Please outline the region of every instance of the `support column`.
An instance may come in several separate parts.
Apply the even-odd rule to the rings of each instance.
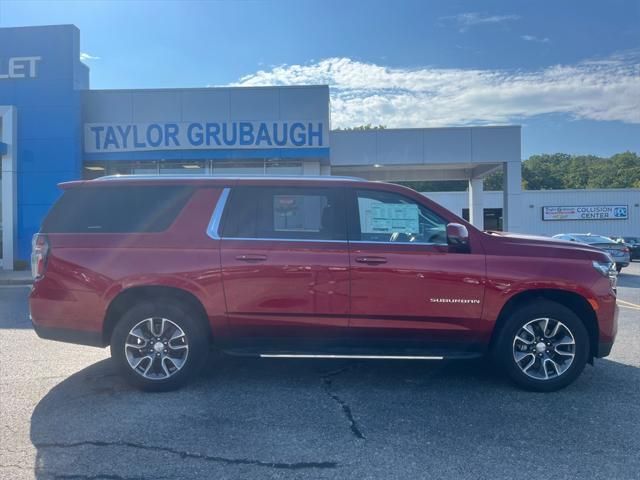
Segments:
[[[14,106],[0,106],[0,142],[6,144],[6,152],[1,156],[2,184],[2,267],[5,270],[13,270],[15,258],[17,223],[17,110]]]
[[[468,194],[469,216],[469,220],[472,225],[481,230],[484,228],[483,193],[483,180],[481,179],[473,178],[469,180]]]
[[[522,182],[522,162],[518,160],[503,163],[503,230],[511,232],[522,232],[521,227],[521,220],[523,215],[521,202],[522,190],[521,184]]]

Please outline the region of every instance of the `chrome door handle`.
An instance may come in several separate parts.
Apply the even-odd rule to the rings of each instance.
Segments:
[[[237,261],[252,262],[259,262],[268,260],[266,255],[250,254],[245,254],[243,255],[239,255],[235,257]]]
[[[363,263],[371,265],[383,264],[387,262],[387,260],[385,257],[369,256],[365,256],[363,257],[357,257],[355,258],[356,262]]]

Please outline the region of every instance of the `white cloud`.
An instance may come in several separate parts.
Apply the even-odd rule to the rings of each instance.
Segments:
[[[512,14],[506,15],[490,15],[473,12],[468,12],[452,16],[440,17],[440,20],[447,22],[448,21],[454,22],[459,28],[460,32],[464,32],[471,27],[484,24],[495,24],[518,20],[522,17],[521,16]]]
[[[81,52],[80,55],[80,60],[83,61],[97,60],[101,58],[97,56],[93,56],[90,54],[85,52]]]
[[[544,43],[549,43],[550,41],[551,40],[547,37],[538,37],[531,35],[522,35],[521,38],[526,41]]]
[[[414,69],[394,68],[342,58],[330,58],[305,65],[283,65],[260,71],[242,78],[235,85],[243,86],[328,84],[330,88],[332,127],[341,127],[365,124],[384,124],[390,127],[427,127],[478,124],[503,124],[542,114],[561,113],[579,119],[604,120],[617,120],[629,123],[640,123],[640,50],[597,60],[590,60],[571,65],[556,65],[529,72],[520,71],[442,68],[423,67]]]

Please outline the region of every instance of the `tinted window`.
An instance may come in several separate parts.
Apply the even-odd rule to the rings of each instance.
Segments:
[[[167,229],[175,219],[193,192],[193,188],[180,186],[103,186],[99,187],[82,187],[66,190],[44,220],[41,232],[46,233],[114,233],[137,232],[159,232]]]
[[[446,221],[438,215],[427,208],[411,199],[395,193],[371,190],[358,190],[356,194],[356,209],[357,223],[353,240],[362,241],[426,244],[446,244]]]
[[[228,238],[254,238],[340,240],[346,240],[346,219],[338,189],[322,188],[279,187],[237,187],[232,190],[229,202],[224,215],[222,236]]]

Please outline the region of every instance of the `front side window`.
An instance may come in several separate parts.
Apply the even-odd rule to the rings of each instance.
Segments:
[[[279,187],[236,187],[232,191],[229,203],[223,218],[223,238],[314,240],[346,240],[346,218],[338,189],[324,188]]]
[[[353,237],[354,241],[396,243],[432,244],[446,244],[446,220],[422,205],[409,198],[390,192],[370,190],[360,190],[356,192],[357,224]]]

